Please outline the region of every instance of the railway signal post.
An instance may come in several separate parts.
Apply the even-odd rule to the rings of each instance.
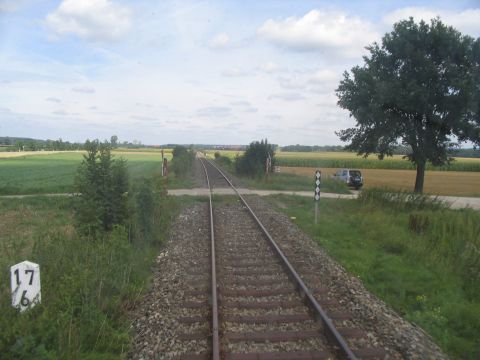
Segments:
[[[315,201],[315,224],[317,224],[318,218],[318,204],[320,197],[321,176],[321,171],[319,170],[318,169],[315,173],[315,193],[314,197]]]
[[[162,147],[161,151],[162,165],[162,178],[164,175],[164,151]]]

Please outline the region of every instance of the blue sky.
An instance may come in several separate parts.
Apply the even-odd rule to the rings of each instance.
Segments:
[[[139,140],[147,144],[182,143],[244,144],[264,137],[277,144],[340,144],[334,131],[354,125],[348,113],[338,108],[334,91],[344,71],[362,62],[365,46],[379,40],[384,33],[390,31],[394,22],[409,16],[427,20],[438,15],[446,23],[471,36],[480,37],[480,1],[280,1],[176,1],[76,0],[51,1],[37,0],[0,0],[0,136],[19,136],[83,141],[87,138],[108,138],[114,133],[122,140]]]

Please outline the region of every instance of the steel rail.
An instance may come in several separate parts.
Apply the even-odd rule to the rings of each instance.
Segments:
[[[253,211],[244,198],[228,178],[212,161],[205,160],[211,165],[220,173],[230,186],[234,190],[257,223],[277,254],[281,259],[283,264],[295,282],[299,291],[304,294],[308,303],[314,311],[317,318],[321,320],[325,327],[327,336],[331,338],[335,342],[339,349],[339,355],[344,358],[351,360],[356,360],[358,359],[334,325],[332,321],[315,298],[311,290],[306,285],[281,250],[260,220]]]
[[[219,360],[220,358],[219,326],[218,313],[217,285],[216,274],[216,265],[215,244],[212,203],[212,193],[209,179],[206,167],[203,161],[200,160],[204,170],[209,191],[209,213],[210,223],[211,245],[211,284],[212,328],[212,360]]]

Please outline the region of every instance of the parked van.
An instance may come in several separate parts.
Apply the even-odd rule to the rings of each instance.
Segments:
[[[343,169],[339,169],[333,176],[333,178],[346,183],[348,186],[353,187],[358,190],[359,189],[363,186],[363,178],[361,173],[359,170]]]

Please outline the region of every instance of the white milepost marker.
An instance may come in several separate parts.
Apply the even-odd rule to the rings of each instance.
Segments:
[[[320,198],[321,175],[321,171],[319,170],[318,169],[315,173],[315,193],[314,197],[315,201],[315,224],[317,224],[318,218],[318,202]]]
[[[19,308],[21,312],[25,311],[27,308],[32,307],[41,302],[40,273],[39,265],[29,261],[25,261],[15,265],[10,268],[11,274],[12,304],[13,307]]]

